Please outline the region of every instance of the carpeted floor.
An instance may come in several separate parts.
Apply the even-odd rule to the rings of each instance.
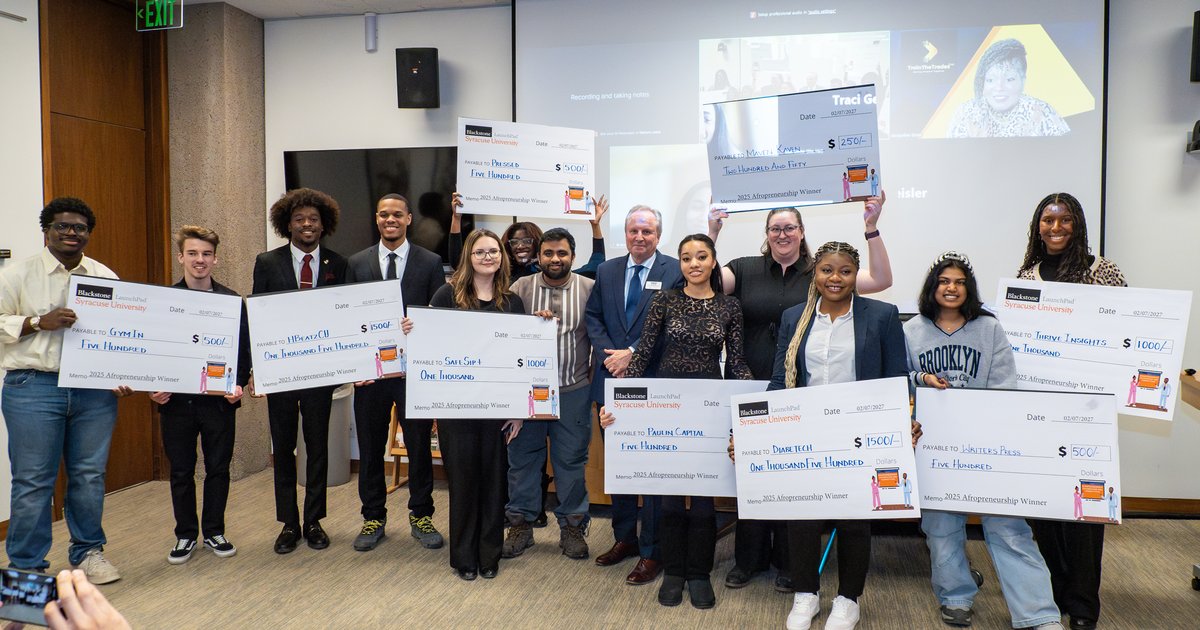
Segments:
[[[359,628],[408,626],[426,628],[782,628],[792,597],[773,591],[771,575],[761,576],[741,590],[727,590],[721,582],[732,565],[732,536],[719,540],[714,578],[718,600],[716,608],[702,612],[687,604],[669,609],[656,604],[657,585],[630,587],[623,582],[633,560],[609,569],[595,566],[592,560],[572,561],[559,553],[557,527],[535,530],[537,544],[519,558],[503,561],[497,579],[462,582],[451,573],[446,549],[423,550],[408,534],[405,488],[388,497],[394,525],[380,547],[369,553],[354,552],[350,544],[361,523],[355,481],[329,490],[329,517],[322,522],[333,542],[330,548],[318,552],[303,546],[288,556],[277,556],[271,548],[280,526],[274,521],[271,473],[269,469],[233,484],[227,517],[227,535],[240,549],[235,557],[223,560],[199,549],[187,565],[171,566],[164,559],[174,541],[167,483],[152,482],[111,495],[106,505],[107,556],[120,570],[124,579],[101,589],[137,628]],[[1191,564],[1200,560],[1200,520],[1131,520],[1107,531],[1101,628],[1200,628],[1200,594],[1190,588]],[[928,555],[923,540],[912,526],[899,526],[874,537],[872,568],[862,606],[861,629],[943,628],[929,585]],[[982,540],[970,541],[969,554],[986,579],[975,605],[975,629],[1009,628],[1008,614]],[[608,518],[595,518],[589,540],[593,556],[612,545]],[[68,535],[64,521],[54,525],[55,544],[50,557],[53,571],[65,567]],[[447,496],[443,481],[437,483],[435,524],[446,534]],[[812,627],[820,628],[836,586],[836,571],[826,570],[823,580],[823,615]]]

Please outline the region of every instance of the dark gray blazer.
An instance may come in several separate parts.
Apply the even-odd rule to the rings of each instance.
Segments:
[[[401,278],[401,285],[404,307],[415,306],[427,306],[435,291],[446,282],[441,259],[437,254],[410,242],[409,258],[405,265],[404,272]],[[383,280],[378,257],[378,243],[356,253],[349,258],[346,275],[346,283],[352,283]]]

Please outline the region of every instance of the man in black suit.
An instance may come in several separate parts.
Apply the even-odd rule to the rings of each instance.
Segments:
[[[593,350],[594,374],[591,393],[594,401],[603,405],[606,377],[623,377],[641,335],[649,303],[658,290],[682,287],[683,279],[678,260],[657,250],[662,230],[661,213],[647,206],[639,205],[630,209],[625,222],[625,235],[628,255],[606,261],[597,268],[595,283],[586,308],[586,323]],[[637,525],[639,516],[638,495],[613,495],[612,500],[612,521],[615,543],[610,550],[596,558],[596,564],[608,567],[636,554],[642,557],[626,579],[628,584],[639,585],[652,582],[661,570],[661,557],[657,534],[661,497],[645,496],[640,509],[642,526],[639,537]],[[652,365],[645,376],[652,377],[656,371]]]
[[[403,377],[374,381],[356,388],[354,404],[356,429],[359,451],[359,492],[364,523],[352,546],[359,551],[373,550],[384,536],[387,512],[384,463],[392,406],[396,407],[408,455],[409,521],[412,535],[426,548],[435,549],[443,546],[443,538],[433,525],[431,518],[434,512],[431,440],[432,420],[405,419],[405,381]],[[398,194],[387,194],[378,201],[375,216],[380,242],[349,257],[346,283],[400,279],[404,307],[427,306],[434,292],[446,282],[442,262],[438,255],[412,243],[405,237],[413,218],[406,199]]]
[[[284,524],[274,546],[275,553],[286,554],[295,550],[302,533],[310,548],[323,549],[329,546],[329,539],[318,521],[326,515],[326,493],[328,462],[328,430],[334,386],[324,386],[267,395],[269,422],[274,454],[274,479],[277,520]],[[346,275],[346,259],[335,252],[320,246],[320,239],[336,229],[339,213],[338,203],[326,193],[301,187],[286,193],[270,209],[270,220],[275,233],[290,240],[288,244],[258,255],[254,265],[252,294],[312,288],[343,283]],[[295,449],[297,445],[298,421],[304,435],[307,457],[303,530],[297,505]],[[248,387],[253,394],[253,378]]]

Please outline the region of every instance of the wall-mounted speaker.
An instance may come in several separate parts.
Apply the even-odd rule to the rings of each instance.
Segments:
[[[1196,11],[1194,15],[1193,35],[1192,39],[1191,60],[1191,76],[1190,78],[1192,82],[1200,82],[1200,11]]]
[[[399,108],[436,108],[440,107],[439,88],[438,53],[436,48],[397,48],[396,53],[396,67]]]

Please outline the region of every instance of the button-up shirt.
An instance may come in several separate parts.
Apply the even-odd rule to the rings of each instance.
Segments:
[[[76,274],[116,279],[117,275],[109,268],[93,259],[84,256],[78,266],[70,271],[44,247],[40,253],[5,268],[0,273],[0,343],[3,347],[3,356],[0,360],[0,368],[7,370],[30,369],[55,373],[59,370],[64,329],[49,331],[44,330],[21,336],[22,327],[27,318],[44,315],[57,308],[70,306],[67,293],[70,276]]]
[[[853,316],[853,298],[851,298],[851,308],[843,315],[835,319],[820,312],[821,300],[818,300],[805,350],[805,365],[809,374],[807,385],[813,386],[851,382],[856,381],[855,356],[855,338]]]
[[[403,243],[394,250],[390,250],[380,241],[377,247],[378,251],[381,274],[381,278],[387,279],[388,260],[388,256],[393,253],[397,254],[396,265],[396,279],[402,279],[404,274],[406,264],[411,248],[411,242],[406,238]]]
[[[516,280],[512,286],[512,291],[521,298],[528,313],[535,313],[542,310],[552,311],[557,318],[557,342],[559,361],[560,387],[564,392],[589,385],[591,347],[584,316],[588,299],[595,281],[574,273],[570,274],[568,282],[559,288],[546,284],[542,272]]]

